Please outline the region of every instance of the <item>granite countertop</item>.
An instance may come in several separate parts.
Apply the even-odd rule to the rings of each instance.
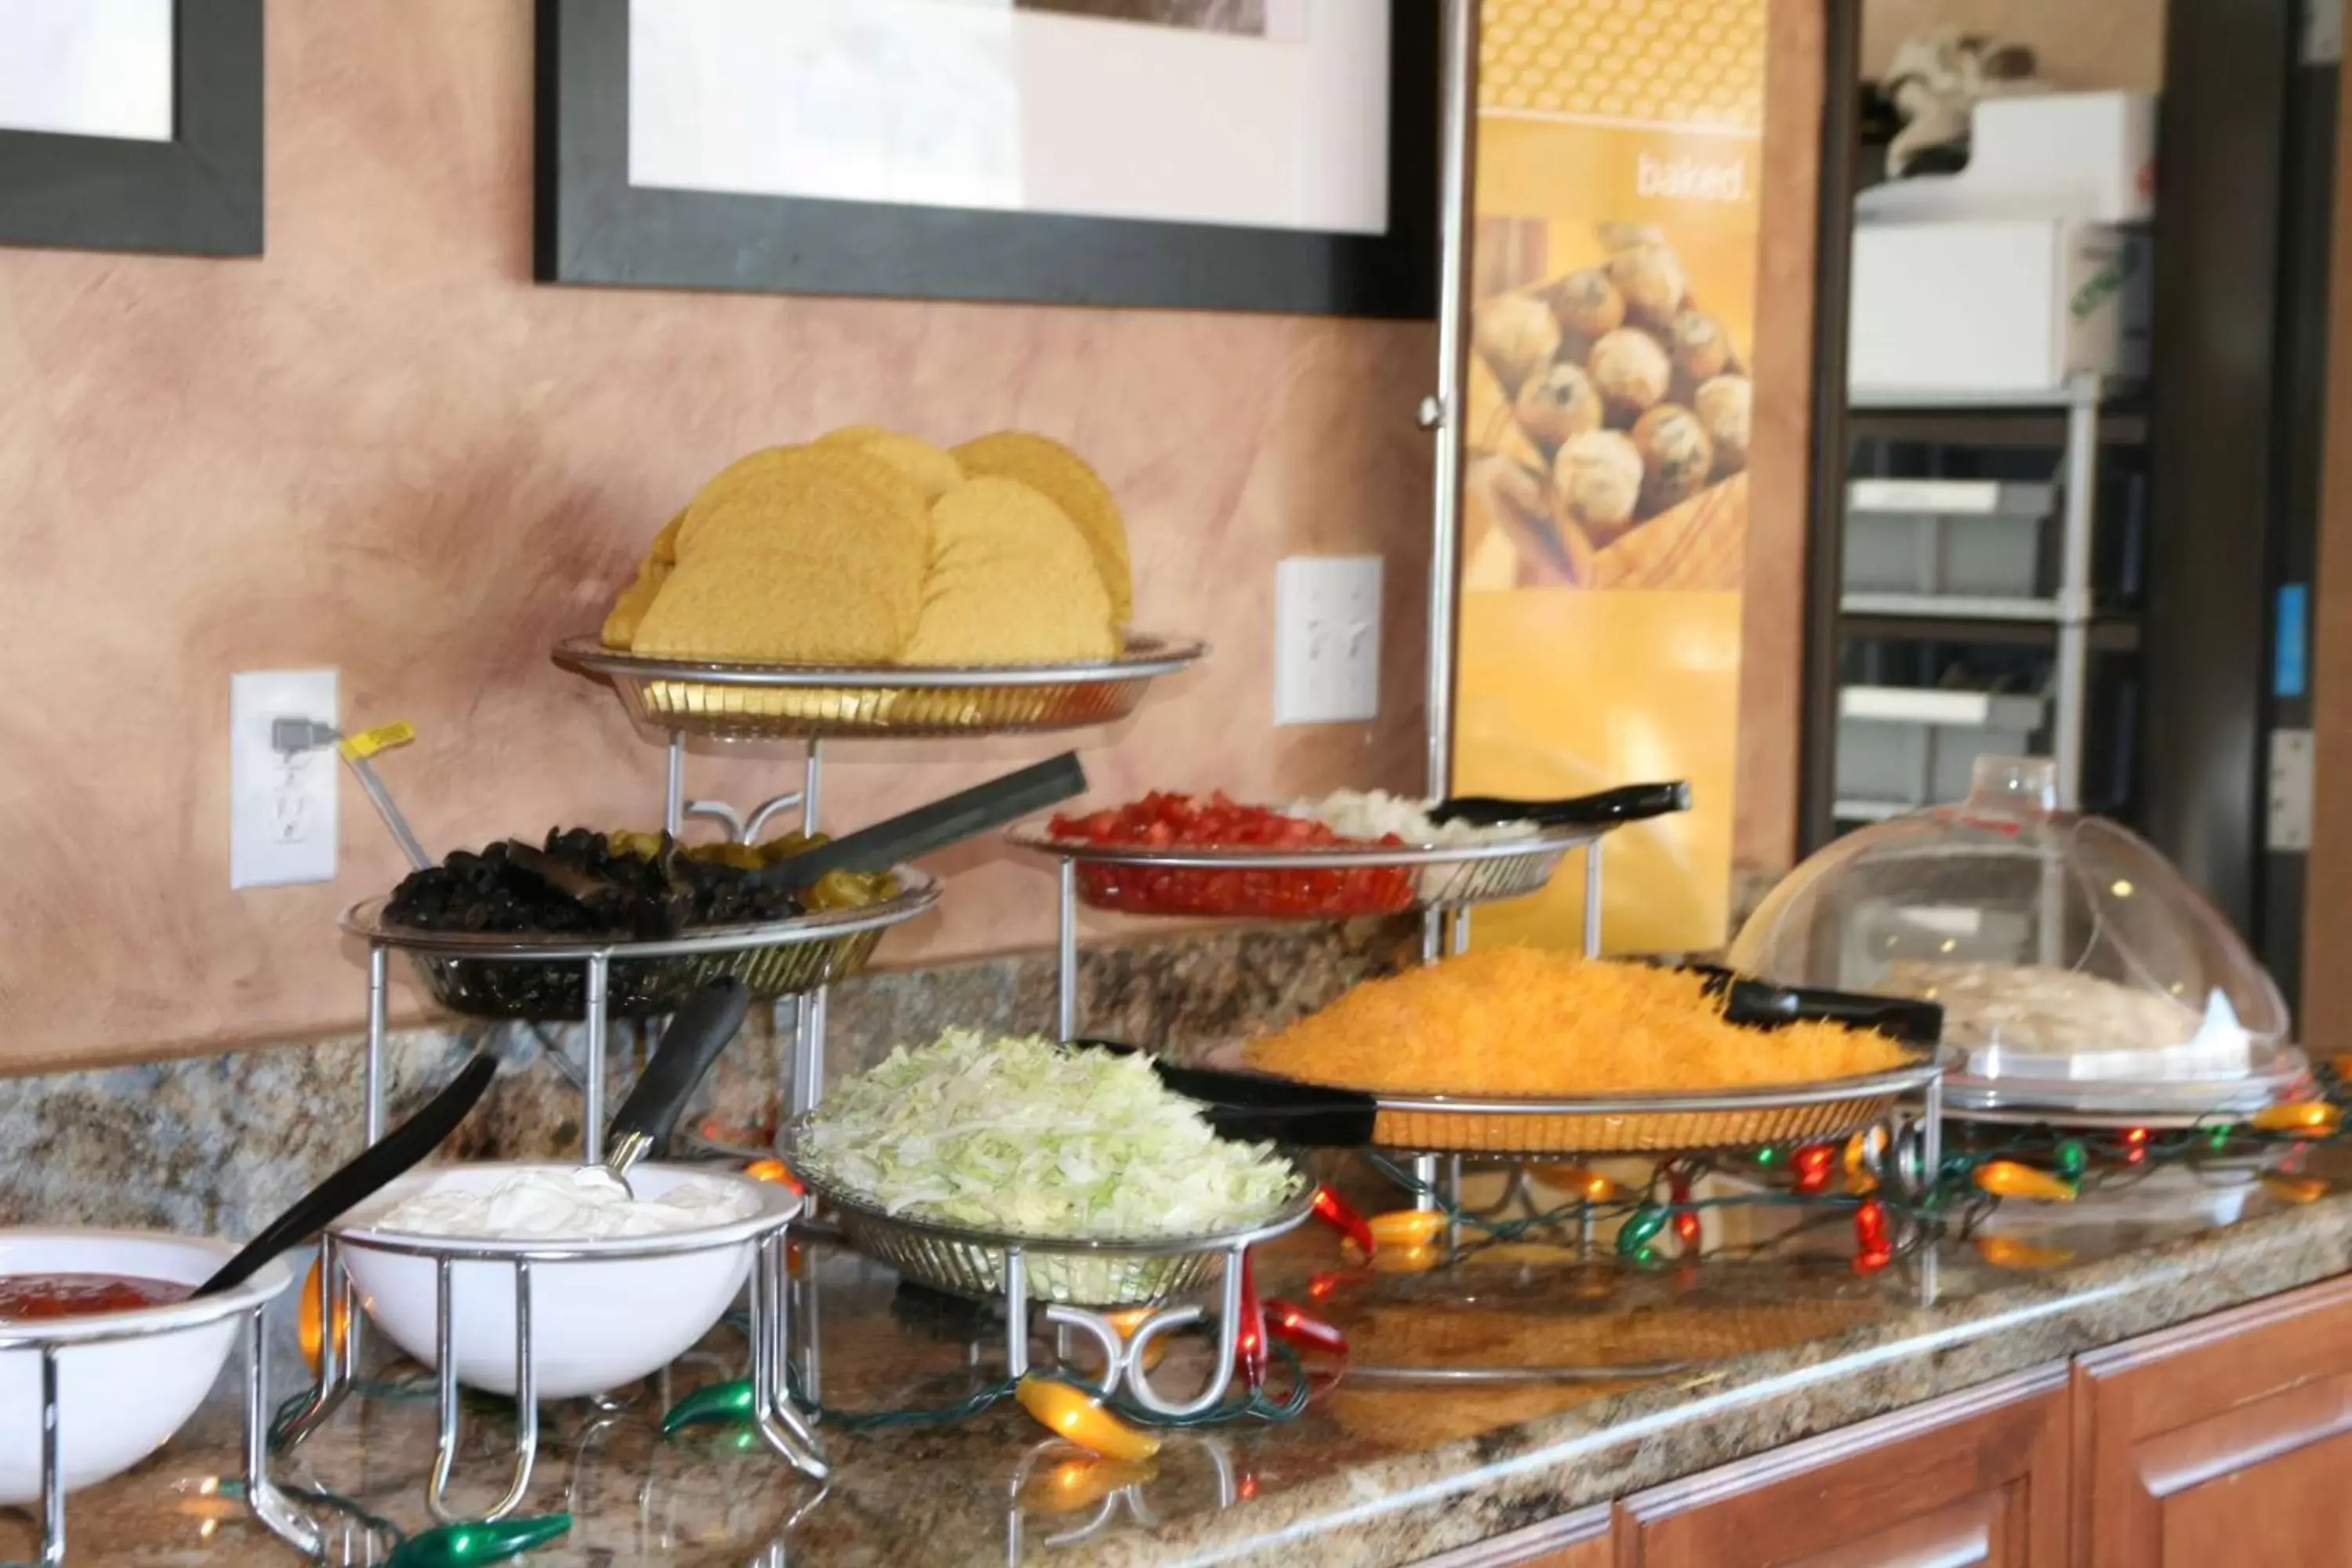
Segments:
[[[1010,1404],[956,1424],[824,1432],[836,1476],[821,1494],[735,1430],[698,1428],[665,1444],[652,1431],[665,1394],[742,1370],[742,1339],[724,1327],[672,1370],[667,1391],[642,1384],[609,1415],[579,1402],[551,1408],[529,1511],[573,1510],[574,1531],[526,1560],[551,1564],[709,1563],[925,1564],[1028,1560],[1085,1564],[1237,1562],[1402,1563],[2040,1363],[2352,1268],[2352,1153],[2323,1147],[2287,1176],[2167,1167],[2058,1208],[2005,1204],[1980,1233],[1867,1278],[1853,1273],[1844,1225],[1805,1227],[1783,1210],[1717,1210],[1717,1257],[1642,1271],[1536,1256],[1330,1285],[1323,1301],[1356,1340],[1349,1375],[1292,1424],[1201,1428],[1174,1435],[1149,1468],[1117,1468],[1057,1445]],[[215,1493],[238,1467],[238,1419],[226,1382],[218,1398],[179,1438],[131,1473],[70,1500],[70,1561],[139,1564],[291,1563],[299,1559]],[[835,1405],[866,1409],[942,1403],[992,1353],[1001,1330],[900,1292],[875,1265],[837,1255],[823,1265],[825,1393]],[[373,1397],[356,1399],[276,1470],[412,1531],[426,1525],[421,1487],[433,1458],[434,1403],[397,1367]],[[509,1425],[496,1411],[470,1408],[457,1495],[479,1506],[504,1484]],[[1338,1260],[1330,1237],[1315,1227],[1260,1264],[1262,1289],[1298,1299]],[[1434,1366],[1581,1368],[1573,1380],[1434,1382],[1382,1373]],[[288,1346],[272,1383],[281,1394],[304,1381]],[[354,1525],[330,1561],[371,1562]]]

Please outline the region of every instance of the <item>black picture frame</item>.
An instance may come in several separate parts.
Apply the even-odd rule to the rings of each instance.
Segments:
[[[0,244],[223,257],[261,255],[264,248],[264,0],[177,0],[173,9],[174,135],[169,142],[0,130]]]
[[[1391,85],[1390,225],[1373,236],[635,187],[627,180],[629,0],[538,0],[534,273],[541,282],[1424,319],[1435,316],[1438,265],[1438,0],[1395,0]]]

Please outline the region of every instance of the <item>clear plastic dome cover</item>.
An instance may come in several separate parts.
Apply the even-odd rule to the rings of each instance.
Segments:
[[[2056,811],[2053,766],[2043,759],[1979,758],[1969,799],[1862,828],[1810,858],[1778,886],[1739,932],[1730,953],[1733,967],[1777,982],[1926,998],[1945,1005],[1945,1042],[1963,1053],[1956,1071],[1968,1077],[2112,1085],[2237,1079],[2302,1067],[2299,1054],[2282,1050],[2291,1025],[2274,984],[2221,915],[2147,842],[2115,822]]]

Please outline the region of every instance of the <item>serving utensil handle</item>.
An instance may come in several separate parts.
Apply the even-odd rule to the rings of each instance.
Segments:
[[[473,1109],[496,1074],[496,1058],[479,1053],[421,1110],[305,1194],[193,1292],[192,1297],[207,1297],[236,1287],[284,1250],[302,1241],[414,1166],[440,1145]]]
[[[992,830],[1079,795],[1088,784],[1076,752],[1066,752],[801,852],[753,874],[755,880],[789,889],[809,887],[831,870],[877,872]]]
[[[1529,800],[1482,795],[1455,796],[1439,803],[1429,814],[1438,822],[1461,821],[1482,826],[1514,821],[1529,821],[1547,826],[1600,826],[1647,819],[1691,809],[1691,786],[1686,780],[1626,785],[1583,795],[1549,800]]]
[[[744,1022],[750,1004],[749,987],[737,976],[722,974],[706,981],[678,1007],[639,1079],[610,1124],[606,1166],[619,1173],[666,1143],[697,1086]]]

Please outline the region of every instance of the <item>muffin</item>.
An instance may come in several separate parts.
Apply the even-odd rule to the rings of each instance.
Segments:
[[[1524,384],[1555,359],[1560,344],[1560,329],[1549,305],[1531,295],[1513,292],[1498,295],[1479,303],[1474,313],[1473,342],[1480,355],[1508,395],[1516,396]]]
[[[1670,324],[1687,294],[1687,279],[1680,262],[1672,250],[1661,244],[1643,244],[1615,253],[1609,262],[1609,277],[1624,299],[1629,321],[1663,331]]]
[[[1718,321],[1704,312],[1688,309],[1678,311],[1668,324],[1664,340],[1676,374],[1694,386],[1724,373],[1729,364],[1729,340]]]
[[[1589,365],[1591,377],[1604,400],[1607,413],[1625,424],[1665,397],[1672,377],[1672,363],[1657,340],[1647,332],[1630,327],[1611,331],[1595,343]]]
[[[1661,404],[1645,412],[1635,424],[1630,436],[1646,472],[1639,506],[1643,516],[1664,510],[1697,493],[1708,482],[1715,458],[1712,442],[1694,412],[1673,404]]]
[[[1553,492],[1564,521],[1579,524],[1596,543],[1605,542],[1633,522],[1641,497],[1643,475],[1642,455],[1632,438],[1616,431],[1598,430],[1576,436],[1562,446],[1553,466]]]
[[[1696,389],[1692,406],[1694,415],[1707,436],[1714,450],[1717,475],[1722,478],[1744,469],[1748,462],[1752,385],[1745,375],[1723,374],[1706,381]]]
[[[1593,268],[1569,274],[1549,288],[1546,297],[1562,332],[1571,338],[1593,341],[1622,325],[1626,312],[1625,300],[1604,268]]]
[[[1524,385],[1515,404],[1515,417],[1527,435],[1545,447],[1555,447],[1575,436],[1601,428],[1603,421],[1603,399],[1587,372],[1572,363],[1556,363]]]

